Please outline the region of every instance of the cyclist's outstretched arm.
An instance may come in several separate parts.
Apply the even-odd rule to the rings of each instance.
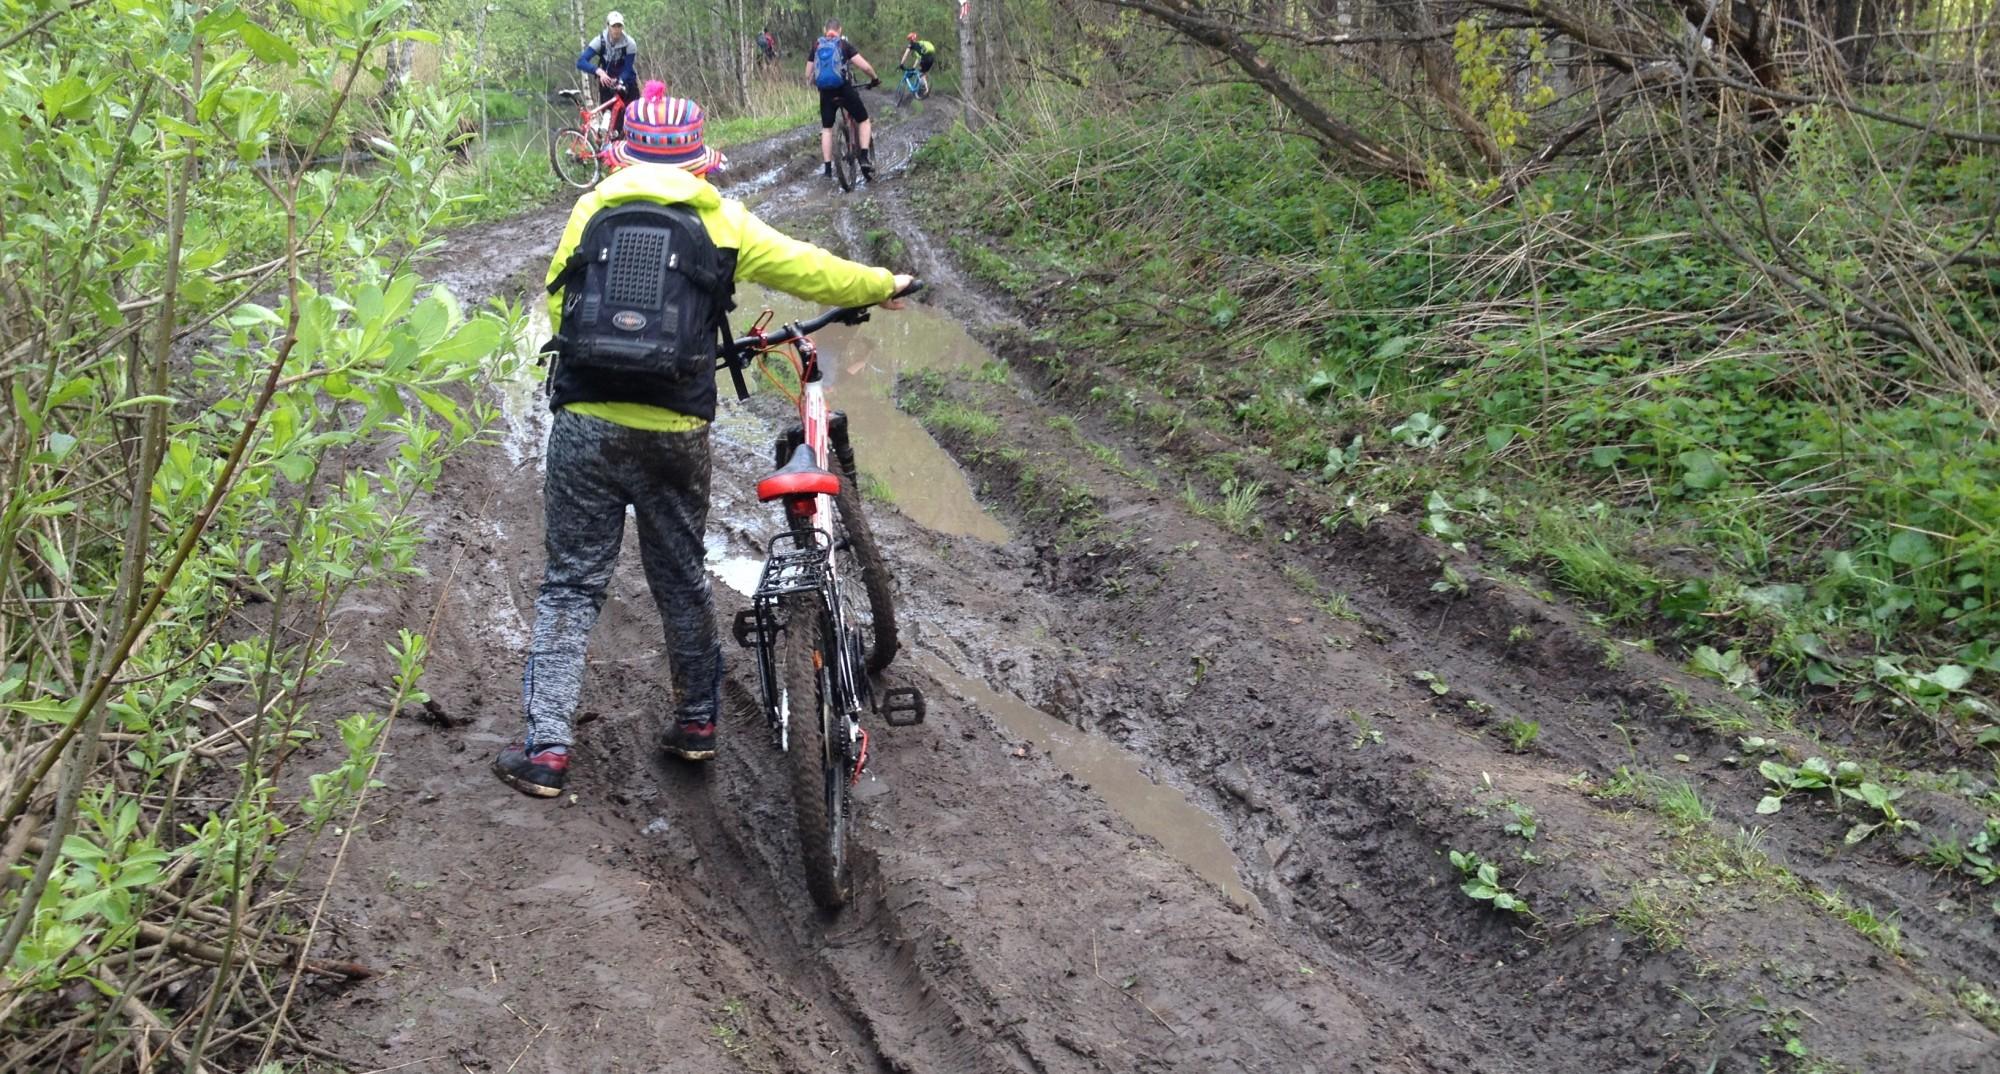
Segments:
[[[891,270],[848,261],[812,244],[792,238],[762,222],[739,203],[725,200],[722,205],[739,239],[735,278],[741,281],[759,283],[817,303],[842,307],[874,305],[892,297],[901,288]]]
[[[906,68],[910,66],[911,54],[911,50],[907,45],[899,57],[898,64],[899,68]]]
[[[869,75],[870,79],[875,80],[879,80],[879,76],[865,58],[857,52],[851,59],[850,62]]]

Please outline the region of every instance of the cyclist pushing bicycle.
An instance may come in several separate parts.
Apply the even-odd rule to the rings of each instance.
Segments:
[[[615,10],[607,14],[605,29],[585,45],[575,64],[577,69],[595,77],[600,105],[616,95],[628,105],[639,98],[639,84],[636,78],[636,42],[625,32],[621,13]],[[614,137],[623,135],[622,112],[614,108],[612,115]]]
[[[774,230],[704,180],[720,156],[704,144],[702,112],[691,100],[664,96],[644,99],[628,108],[629,136],[618,152],[627,165],[578,199],[546,276],[555,360],[548,380],[553,420],[546,453],[545,514],[547,563],[523,677],[525,735],[492,763],[498,778],[532,797],[556,797],[565,787],[587,643],[619,554],[627,505],[636,511],[642,564],[664,628],[675,701],[673,716],[661,739],[662,750],[688,761],[715,756],[722,664],[703,546],[710,482],[710,424],[716,409],[714,370],[736,281],[752,281],[824,304],[897,308],[912,278],[848,261]]]
[[[928,75],[935,63],[937,49],[935,45],[927,40],[922,40],[917,33],[912,32],[907,35],[907,44],[898,62],[899,69],[909,70],[914,60],[921,87],[920,96],[928,96],[930,90]]]

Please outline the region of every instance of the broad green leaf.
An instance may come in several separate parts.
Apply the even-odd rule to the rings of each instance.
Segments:
[[[230,313],[228,320],[231,325],[239,327],[247,327],[263,323],[282,324],[283,320],[277,312],[258,303],[244,302]]]
[[[1782,807],[1782,798],[1778,796],[1767,796],[1762,797],[1755,811],[1758,815],[1766,815],[1778,813]]]
[[[180,401],[174,397],[163,395],[141,395],[127,398],[113,404],[106,410],[115,411],[155,404],[173,405]]]
[[[433,361],[454,364],[491,355],[500,348],[503,336],[502,326],[498,321],[483,317],[465,324],[448,339],[430,349],[427,356]]]
[[[1709,491],[1721,487],[1728,479],[1727,473],[1713,453],[1702,451],[1682,452],[1677,458],[1682,470],[1682,481],[1688,488],[1703,491]]]
[[[1904,529],[1898,531],[1888,544],[1887,553],[1892,562],[1905,566],[1923,566],[1932,562],[1937,558],[1929,535],[1915,530]]]
[[[1959,664],[1945,664],[1928,674],[1921,677],[1949,691],[1961,690],[1970,683],[1973,674],[1971,670]]]
[[[297,51],[285,40],[247,19],[238,29],[238,34],[259,60],[268,64],[287,65],[296,63],[299,58]]]
[[[277,460],[275,465],[286,479],[294,483],[302,483],[310,477],[314,469],[314,462],[309,456],[293,454],[285,456]]]
[[[72,716],[73,711],[72,702],[52,699],[37,699],[33,700],[0,702],[0,708],[26,715],[33,719],[66,724]]]

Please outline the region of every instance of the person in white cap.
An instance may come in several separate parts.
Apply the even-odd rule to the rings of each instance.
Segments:
[[[617,96],[628,104],[638,99],[640,90],[636,74],[636,42],[625,32],[623,14],[614,10],[606,16],[605,29],[586,44],[576,63],[577,69],[596,78],[599,104]],[[623,136],[623,109],[614,110],[614,133]]]

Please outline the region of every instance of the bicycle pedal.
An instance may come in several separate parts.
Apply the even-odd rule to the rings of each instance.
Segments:
[[[883,695],[879,710],[889,725],[899,727],[915,726],[924,722],[927,711],[925,700],[920,690],[913,687],[899,687],[886,690]]]
[[[763,631],[760,626],[755,608],[741,609],[735,614],[733,625],[733,636],[740,647],[749,648],[756,646],[764,640]]]

